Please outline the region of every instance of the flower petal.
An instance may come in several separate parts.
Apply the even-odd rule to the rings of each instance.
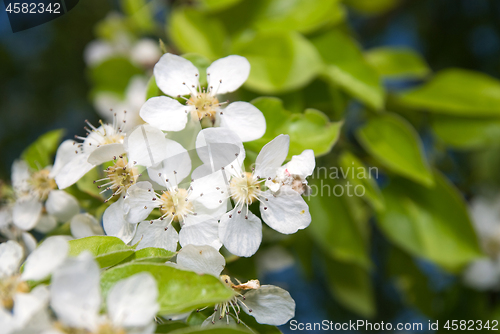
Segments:
[[[82,238],[92,236],[100,235],[104,235],[103,229],[97,220],[91,215],[87,213],[82,214],[78,214],[74,216],[71,220],[70,225],[71,234],[76,238]]]
[[[154,208],[160,205],[156,199],[156,195],[150,182],[144,181],[143,182],[139,182],[131,186],[128,191],[128,195],[124,201],[128,208],[128,212],[126,216],[126,219],[129,223],[134,224],[146,219]]]
[[[218,250],[222,245],[218,237],[218,223],[217,219],[207,215],[188,215],[184,220],[183,224],[179,233],[179,240],[181,247],[191,244],[194,245],[208,245],[213,247]]]
[[[44,233],[44,234],[49,232],[53,230],[57,225],[57,221],[54,216],[43,213],[40,218],[38,222],[34,228],[37,232]]]
[[[30,293],[17,293],[14,298],[14,305],[13,312],[17,327],[21,328],[27,325],[28,321],[29,323],[37,313],[45,308],[48,303],[50,294],[46,286],[40,285],[33,289]],[[36,328],[39,330],[41,328]]]
[[[476,289],[483,291],[498,288],[499,284],[500,273],[500,269],[498,268],[498,264],[490,259],[478,259],[480,260],[473,261],[465,271],[463,278],[465,284]]]
[[[296,232],[300,229],[306,228],[311,223],[311,218],[308,205],[304,200],[301,195],[288,186],[282,186],[278,194],[274,195],[268,191],[263,194],[266,200],[261,202],[260,207],[261,217],[267,225],[279,232],[285,234],[291,234]]]
[[[262,178],[275,176],[278,168],[282,165],[286,158],[288,153],[290,140],[288,135],[281,134],[274,139],[263,147],[260,152],[256,159],[255,168],[254,174]]]
[[[251,104],[247,102],[233,102],[225,108],[220,116],[221,120],[221,126],[226,127],[234,131],[240,138],[243,143],[261,138],[266,133],[266,121],[264,116],[261,111]]]
[[[165,135],[162,131],[150,125],[145,124],[137,127],[125,138],[125,147],[128,154],[129,162],[147,167],[156,165],[167,157],[166,144],[167,146]]]
[[[189,198],[195,207],[195,212],[204,213],[210,213],[209,212],[222,207],[227,208],[228,186],[228,182],[221,170],[220,170],[206,176],[192,180],[190,188],[191,190]],[[220,215],[215,218],[220,218]],[[225,211],[221,213],[222,215]]]
[[[207,76],[208,86],[214,87],[210,89],[217,94],[225,94],[237,90],[248,78],[250,71],[250,64],[246,58],[238,55],[231,55],[214,61],[207,69]]]
[[[32,280],[39,281],[46,278],[64,262],[69,251],[69,246],[67,237],[63,236],[56,236],[48,238],[28,256],[24,266],[24,270],[21,276],[23,280]]]
[[[13,212],[13,221],[16,226],[23,230],[31,230],[38,222],[41,216],[42,208],[42,203],[36,198],[32,196],[27,196],[17,200],[14,205]]]
[[[282,167],[283,169],[288,171],[289,174],[293,175],[297,175],[304,179],[312,174],[314,170],[315,166],[315,159],[313,150],[305,150],[299,155],[293,156],[291,160]]]
[[[73,150],[73,157],[70,161],[60,168],[55,176],[55,180],[57,184],[59,189],[64,189],[72,185],[82,178],[85,174],[91,170],[95,166],[87,162],[89,154],[83,153],[82,152],[76,153]]]
[[[64,265],[54,272],[51,281],[51,305],[56,314],[59,321],[70,327],[85,328],[91,331],[96,329],[101,302],[100,289],[100,270],[98,265],[89,252],[85,251],[75,258],[73,257],[68,258]]]
[[[11,175],[12,185],[15,191],[22,192],[29,190],[29,184],[28,182],[30,178],[29,165],[23,160],[16,160],[13,164],[11,169]]]
[[[78,202],[75,197],[74,197],[63,190],[52,190],[49,194],[48,198],[45,204],[46,209],[49,214],[55,216],[56,219],[61,222],[66,222],[70,220],[74,215],[78,214],[80,210]]]
[[[99,165],[112,160],[124,153],[125,153],[124,145],[121,143],[111,143],[109,144],[101,145],[91,152],[89,156],[87,161],[91,164],[95,165]]]
[[[37,242],[33,235],[27,232],[22,232],[21,237],[24,245],[26,249],[28,254],[32,253],[36,248],[37,246]]]
[[[106,235],[114,236],[119,238],[126,243],[128,243],[133,239],[137,227],[136,224],[131,224],[125,219],[126,211],[124,207],[124,202],[122,197],[118,201],[110,205],[106,210],[103,215],[103,227]]]
[[[151,97],[140,109],[140,117],[146,122],[159,129],[166,131],[179,131],[185,128],[188,118],[188,114],[191,108],[191,107],[183,105],[176,100],[165,96]]]
[[[190,244],[183,247],[177,254],[177,263],[181,268],[193,271],[200,274],[209,274],[218,277],[225,267],[225,258],[214,248],[206,245],[200,246]]]
[[[276,326],[282,325],[288,322],[295,314],[295,302],[287,291],[278,287],[270,285],[263,285],[258,289],[249,291],[245,295],[245,299],[244,304],[248,307],[242,306],[242,309],[248,314],[254,317],[256,321],[262,324],[266,324]],[[249,312],[248,308],[253,311]]]
[[[179,56],[168,53],[162,56],[154,68],[154,74],[158,87],[166,94],[175,97],[179,95],[189,95],[194,91],[195,91],[199,84],[199,71],[191,62]]]
[[[14,241],[10,240],[0,244],[0,280],[13,275],[18,271],[20,263],[23,257],[23,249],[21,245]]]
[[[150,273],[142,272],[121,280],[116,283],[110,290],[107,299],[108,314],[115,325],[127,327],[140,326],[145,326],[154,321],[154,318],[159,308],[157,301],[158,297],[158,293],[157,282]]]
[[[191,173],[191,160],[188,151],[180,144],[170,139],[166,139],[166,144],[167,158],[162,161],[158,164],[152,167],[148,168],[148,175],[153,181],[166,188],[170,188],[177,185]]]
[[[247,216],[244,212],[238,213],[238,208],[236,208],[222,216],[219,225],[219,238],[226,248],[234,255],[245,257],[251,257],[258,249],[262,240],[262,224],[260,219],[249,211]]]
[[[147,222],[149,221],[145,221],[140,223],[137,229],[137,233],[131,243],[133,244],[140,242],[136,249],[137,250],[149,247],[163,248],[169,251],[175,252],[177,249],[178,238],[178,234],[174,227],[170,226],[166,229],[168,222],[164,221],[153,221],[153,223]]]
[[[51,177],[53,177],[58,174],[62,167],[71,161],[75,156],[76,142],[73,140],[66,140],[61,143],[56,152],[55,161],[50,173]]]

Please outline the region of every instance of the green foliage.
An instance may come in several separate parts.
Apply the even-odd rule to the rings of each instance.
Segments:
[[[393,243],[414,255],[428,259],[451,271],[457,271],[463,268],[468,262],[481,256],[481,251],[464,202],[457,190],[440,174],[436,172],[434,176],[435,184],[431,189],[403,179],[393,179],[387,188],[382,190],[385,199],[386,209],[378,212],[377,217],[378,226]]]
[[[381,14],[390,10],[397,6],[402,1],[398,0],[345,0],[345,3],[352,8],[361,13],[369,15]]]
[[[435,113],[459,116],[473,117],[500,116],[500,82],[492,77],[481,73],[458,69],[447,69],[438,73],[426,84],[408,92],[402,94],[399,98],[399,102],[402,106],[414,109],[423,110]]]
[[[325,78],[365,104],[369,107],[375,109],[379,109],[383,108],[384,104],[385,91],[382,85],[378,74],[365,59],[356,42],[349,36],[338,30],[331,30],[312,39],[313,43],[319,52],[324,62],[324,66],[321,72]]]
[[[292,32],[274,32],[270,33],[260,33],[250,40],[235,46],[234,52],[247,58],[251,65],[251,70],[250,75],[244,86],[259,93],[271,93],[284,92],[300,88],[307,84],[317,75],[321,68],[321,63],[318,53],[312,44],[300,34]]]
[[[123,95],[131,78],[136,75],[142,74],[141,70],[130,62],[127,58],[121,57],[113,57],[102,62],[90,69],[90,78],[93,84],[93,92],[103,91],[107,91],[115,93],[121,96]]]
[[[153,262],[164,263],[172,258],[176,253],[164,249],[162,248],[148,247],[136,251],[129,257],[124,260],[124,262],[134,261],[139,262]]]
[[[150,98],[162,95],[162,93],[160,89],[158,87],[156,83],[155,77],[153,74],[148,81],[147,85],[146,94],[146,100],[150,99]]]
[[[425,78],[431,71],[423,58],[413,50],[406,48],[401,48],[381,47],[379,48],[371,49],[365,53],[366,60],[374,67],[381,76],[392,78],[417,78],[415,79]]]
[[[187,312],[203,306],[225,301],[229,299],[233,296],[233,291],[229,289],[217,278],[210,275],[199,275],[193,272],[181,270],[162,264],[143,263],[133,262],[112,268],[103,273],[101,280],[101,286],[104,296],[108,293],[110,288],[121,279],[129,277],[140,272],[150,272],[158,282],[159,293],[158,302],[160,305],[160,314],[173,314]]]
[[[212,60],[216,60],[224,55],[224,46],[226,38],[226,34],[223,26],[220,22],[205,14],[194,9],[185,7],[177,7],[172,13],[167,31],[179,50],[185,53],[197,53],[203,55]]]
[[[365,190],[365,194],[363,197],[374,209],[379,210],[384,209],[384,200],[380,190],[375,180],[378,175],[371,175],[369,170],[358,158],[346,150],[339,158],[339,164],[346,174],[348,180],[356,186],[359,185]]]
[[[214,12],[222,10],[232,6],[242,1],[243,0],[196,0],[196,4],[201,10],[209,12]]]
[[[382,164],[392,171],[400,175],[404,176],[428,186],[433,184],[432,174],[429,166],[424,156],[422,144],[415,129],[404,119],[394,114],[387,113],[370,119],[367,124],[358,130],[356,134],[360,142],[367,151]]]
[[[69,241],[70,248],[69,255],[72,256],[76,256],[82,252],[87,251],[91,253],[102,268],[116,265],[133,254],[135,246],[128,246],[120,238],[109,236],[93,236],[91,237],[82,238]]]
[[[290,146],[288,158],[299,154],[306,149],[313,149],[316,156],[320,156],[329,152],[339,137],[342,122],[329,122],[328,117],[320,111],[313,109],[308,109],[302,114],[292,113],[284,109],[282,101],[277,98],[263,97],[251,101],[265,116],[267,125],[266,132],[262,138],[245,144],[246,147],[257,152],[267,143],[280,134],[288,134],[290,137]]]
[[[431,120],[432,128],[437,136],[446,144],[459,149],[471,149],[497,145],[500,143],[500,119],[494,118],[475,118],[455,117],[439,115],[435,115]]]
[[[21,157],[23,160],[27,162],[30,167],[36,170],[44,168],[52,163],[52,156],[54,155],[63,136],[65,131],[61,129],[50,131],[42,135],[34,142],[22,152]]]

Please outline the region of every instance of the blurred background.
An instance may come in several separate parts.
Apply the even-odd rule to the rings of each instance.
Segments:
[[[319,169],[310,182],[319,189],[349,183],[362,185],[366,192],[362,197],[326,194],[309,198],[313,221],[309,228],[287,238],[268,232],[265,242],[255,257],[231,262],[227,271],[244,281],[258,276],[262,283],[278,285],[290,291],[297,303],[296,318],[297,322],[321,322],[324,318],[336,322],[364,319],[374,322],[422,323],[425,330],[429,321],[439,320],[441,328],[447,320],[500,320],[500,266],[497,262],[500,251],[500,173],[500,61],[500,1],[493,0],[262,0],[110,1],[82,0],[72,11],[54,21],[13,34],[2,2],[0,13],[0,179],[9,180],[11,164],[32,141],[49,130],[64,128],[66,138],[84,134],[83,126],[86,119],[95,124],[100,118],[109,119],[109,110],[135,112],[148,97],[160,94],[151,78],[153,66],[163,52],[183,54],[201,68],[226,55],[239,54],[248,58],[253,68],[249,80],[232,100],[250,101],[260,96],[278,97],[283,103],[254,102],[264,113],[269,127],[263,141],[248,143],[247,150],[258,152],[265,142],[282,132],[291,134],[293,151],[314,148]],[[349,166],[378,168],[373,178],[355,176],[335,177],[331,171]],[[279,328],[285,333],[293,333],[288,324]]]

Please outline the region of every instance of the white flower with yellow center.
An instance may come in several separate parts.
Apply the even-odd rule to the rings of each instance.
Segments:
[[[156,280],[148,273],[139,273],[117,282],[110,290],[107,296],[106,303],[107,313],[100,315],[102,304],[100,285],[100,267],[89,252],[83,252],[78,257],[70,258],[58,269],[53,273],[50,288],[51,299],[50,304],[57,317],[58,321],[53,328],[63,333],[70,333],[81,332],[97,334],[153,333],[155,328],[154,318],[159,308],[158,301],[158,290]]]
[[[291,161],[285,165],[281,166],[287,157],[289,145],[289,135],[280,135],[264,146],[256,159],[255,169],[251,172],[246,172],[242,167],[242,163],[245,156],[242,150],[236,157],[230,150],[225,158],[225,150],[216,150],[222,140],[226,146],[231,144],[235,147],[242,147],[242,143],[235,140],[236,136],[228,131],[219,129],[206,129],[201,131],[199,137],[204,139],[197,140],[197,150],[201,159],[205,165],[212,165],[225,171],[229,181],[227,187],[229,191],[229,197],[234,201],[234,209],[225,214],[220,218],[219,231],[219,238],[226,248],[232,253],[239,256],[249,257],[255,253],[259,247],[262,239],[262,220],[249,210],[249,206],[256,201],[260,202],[260,209],[261,217],[268,226],[283,234],[291,234],[307,227],[312,222],[308,206],[302,197],[307,186],[305,178],[312,173],[315,165],[313,152],[309,150],[304,151],[301,155],[293,157]],[[205,147],[210,148],[210,154],[205,154]],[[234,159],[230,164],[225,164]]]
[[[141,109],[140,114],[144,121],[165,131],[179,131],[185,128],[190,115],[192,121],[200,121],[203,127],[214,126],[227,127],[236,132],[242,141],[252,141],[263,136],[266,129],[265,119],[262,113],[252,104],[245,102],[234,102],[223,108],[218,96],[237,90],[247,80],[250,70],[250,64],[244,57],[233,55],[214,61],[207,69],[207,88],[201,88],[199,81],[199,71],[191,62],[179,56],[168,53],[161,57],[160,61],[155,65],[154,72],[157,85],[165,94],[174,97],[181,97],[186,100],[186,104],[181,104],[175,99],[164,96],[154,97],[148,100]]]
[[[35,228],[41,232],[45,233],[53,229],[57,224],[57,222],[66,222],[79,212],[79,206],[77,200],[71,195],[62,190],[58,190],[54,177],[57,166],[61,164],[57,159],[54,167],[48,166],[46,168],[33,172],[25,161],[19,160],[13,163],[12,170],[12,183],[16,199],[15,203],[12,210],[12,219],[14,224],[21,229],[26,231]]]
[[[47,239],[29,255],[25,263],[23,273],[19,272],[21,261],[23,257],[23,248],[13,240],[0,244],[0,321],[2,333],[9,333],[21,330],[27,326],[34,326],[33,322],[44,319],[43,315],[46,311],[49,299],[49,292],[45,285],[40,285],[31,290],[27,281],[42,281],[48,278],[67,258],[69,247],[65,237],[58,236]],[[37,324],[38,329],[42,330],[42,324]]]
[[[254,317],[258,323],[278,326],[286,323],[295,315],[295,302],[287,291],[276,286],[268,285],[260,285],[259,280],[251,280],[245,283],[238,282],[235,284],[228,275],[220,275],[225,265],[225,260],[223,256],[214,249],[206,246],[200,246],[188,245],[179,251],[177,257],[177,265],[181,268],[187,269],[202,274],[210,274],[220,278],[220,280],[235,292],[235,296],[226,302],[215,305],[214,313],[204,322],[202,326],[206,326],[223,322],[228,324],[241,322],[238,314],[242,311]]]

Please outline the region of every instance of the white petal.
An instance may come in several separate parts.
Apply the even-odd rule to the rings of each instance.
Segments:
[[[167,158],[160,162],[158,165],[148,168],[148,175],[153,181],[166,188],[170,188],[181,183],[181,181],[191,173],[191,160],[188,151],[178,143],[170,139],[166,139],[166,146]]]
[[[0,333],[5,334],[9,334],[14,332],[16,328],[16,322],[13,315],[10,311],[8,311],[2,307],[0,307],[0,324],[2,324],[1,332]]]
[[[197,153],[204,165],[197,168],[197,173],[193,172],[193,178],[199,178],[221,170],[222,168],[229,169],[232,165],[234,169],[241,170],[242,165],[245,158],[245,151],[241,140],[236,133],[226,128],[207,128],[199,132],[196,141],[196,147]]]
[[[131,243],[135,244],[140,241],[140,242],[136,249],[137,250],[149,247],[163,248],[169,251],[175,252],[177,249],[177,245],[179,237],[177,232],[174,227],[170,226],[165,230],[168,224],[168,221],[153,221],[153,223],[147,222],[149,221],[144,221],[139,224],[136,235],[135,236]]]
[[[191,191],[189,198],[193,203],[195,207],[195,212],[208,213],[204,208],[211,210],[217,209],[221,207],[226,207],[226,201],[228,197],[228,181],[223,172],[220,170],[206,176],[196,179],[191,182]],[[217,220],[220,216],[216,216]]]
[[[136,43],[130,51],[131,53],[130,57],[132,61],[140,64],[144,66],[152,65],[157,62],[160,57],[161,57],[162,53],[159,47],[158,42],[151,39],[141,39]]]
[[[308,206],[301,195],[288,186],[282,186],[279,193],[274,195],[268,191],[263,195],[268,201],[262,201],[260,205],[260,210],[262,218],[267,225],[279,232],[285,234],[291,234],[310,225],[311,219]]]
[[[103,227],[106,235],[114,236],[119,238],[126,243],[129,243],[133,239],[137,227],[136,224],[131,224],[125,220],[126,211],[124,208],[123,198],[119,198],[121,199],[110,205],[106,210],[103,215]]]
[[[250,71],[250,64],[247,59],[241,56],[231,55],[224,58],[219,59],[213,62],[207,69],[207,78],[209,86],[213,86],[212,91],[216,92],[216,94],[225,94],[237,90],[248,78]]]
[[[250,313],[246,307],[242,306],[242,309],[248,314],[254,316],[258,323],[279,326],[287,323],[295,314],[295,302],[287,291],[278,287],[270,285],[263,285],[258,289],[249,291],[245,295],[245,299],[244,304],[253,311]]]
[[[208,245],[213,247],[218,250],[222,245],[218,237],[218,223],[217,219],[206,215],[199,215],[189,215],[185,218],[179,234],[179,240],[181,247],[191,244],[194,245]]]
[[[87,65],[91,66],[96,65],[113,56],[116,51],[110,43],[106,41],[96,39],[92,41],[85,47],[84,54],[84,59]]]
[[[0,280],[13,275],[18,271],[20,263],[23,257],[23,249],[21,245],[14,241],[10,240],[0,244]]]
[[[42,208],[42,203],[36,198],[32,196],[27,196],[17,200],[14,206],[13,211],[13,221],[16,226],[23,230],[31,230],[38,222],[41,216]]]
[[[13,312],[18,328],[23,327],[40,311],[48,304],[49,298],[49,292],[46,286],[41,285],[36,287],[29,293],[17,293],[14,298],[14,307]]]
[[[51,231],[57,226],[57,222],[54,216],[46,214],[42,214],[38,222],[34,228],[37,231],[41,233],[47,233]]]
[[[126,219],[129,223],[134,224],[146,219],[154,208],[160,206],[159,201],[156,200],[156,195],[150,182],[144,181],[143,182],[139,182],[131,186],[128,191],[128,195],[124,201],[129,209],[127,214]]]
[[[266,133],[266,121],[264,116],[261,111],[251,104],[247,102],[233,102],[225,108],[220,116],[221,120],[221,126],[226,127],[234,131],[240,138],[243,143],[261,138]]]
[[[91,215],[87,213],[82,214],[78,214],[74,216],[71,220],[70,225],[71,234],[76,238],[82,238],[92,236],[100,235],[104,235],[103,229],[97,220]]]
[[[498,288],[500,285],[499,281],[500,277],[500,269],[496,263],[490,259],[481,259],[475,261],[471,263],[464,273],[464,280],[465,284],[469,286],[482,291],[487,290]]]
[[[110,289],[107,299],[108,314],[115,325],[127,327],[138,326],[145,326],[154,321],[154,318],[159,308],[157,301],[158,295],[158,290],[156,281],[150,273],[143,272],[119,281]]]
[[[48,238],[28,256],[24,266],[24,270],[21,276],[23,280],[34,280],[39,281],[46,278],[63,263],[67,256],[69,249],[69,245],[65,236],[55,236]]]
[[[54,164],[50,173],[51,177],[53,177],[58,174],[61,169],[75,157],[75,152],[76,146],[75,141],[71,140],[64,140],[60,145],[57,150]]]
[[[125,139],[125,147],[128,153],[129,161],[146,167],[154,166],[166,158],[167,156],[166,148],[167,144],[165,135],[161,130],[146,124],[136,127]]]
[[[53,274],[51,282],[51,305],[57,316],[59,321],[68,326],[80,328],[86,328],[91,331],[95,330],[97,323],[101,302],[100,291],[100,270],[98,265],[89,252],[85,251],[75,258],[68,258],[64,265]]]
[[[177,100],[164,96],[150,98],[140,109],[140,115],[143,120],[156,128],[166,131],[179,131],[185,128],[188,118],[188,113],[193,108],[180,104]]]
[[[204,245],[205,246],[186,245],[177,253],[177,264],[182,268],[201,274],[209,274],[218,277],[224,268],[225,266],[225,258],[217,250],[210,246]]]
[[[288,135],[279,135],[274,139],[263,147],[256,159],[255,168],[255,175],[262,177],[275,176],[278,168],[282,165],[286,158],[288,153],[290,140]]]
[[[244,212],[238,213],[238,209],[233,209],[233,210],[223,215],[219,224],[219,238],[226,248],[234,255],[245,257],[251,257],[258,249],[262,240],[262,224],[259,218],[249,211],[247,216]]]
[[[83,153],[75,153],[73,150],[73,158],[67,163],[62,167],[59,170],[55,176],[55,180],[57,184],[59,189],[64,189],[72,185],[82,178],[82,177],[95,166],[87,162],[89,154]]]
[[[32,234],[26,232],[22,232],[21,237],[28,254],[32,252],[36,249],[37,243],[36,239],[34,238]]]
[[[126,152],[122,143],[109,143],[111,144],[106,144],[98,147],[92,152],[90,154],[87,161],[91,164],[95,165],[99,165],[112,160],[117,157]]]
[[[300,155],[296,155],[292,157],[291,161],[285,164],[282,168],[287,170],[289,174],[293,175],[297,175],[304,179],[308,176],[312,175],[315,167],[315,161],[314,154],[313,150],[304,150]]]
[[[196,87],[199,85],[199,71],[191,62],[179,56],[168,53],[162,56],[154,68],[154,74],[158,87],[166,94],[174,97],[180,95],[190,95],[196,88],[192,88],[193,84]]]
[[[56,217],[57,220],[61,222],[66,222],[70,220],[74,215],[78,214],[80,210],[78,202],[75,197],[67,193],[63,190],[52,190],[49,194],[48,198],[45,204],[48,213]]]
[[[12,185],[16,191],[24,192],[29,190],[29,184],[28,182],[30,178],[29,165],[23,160],[17,160],[13,162],[11,174]]]

